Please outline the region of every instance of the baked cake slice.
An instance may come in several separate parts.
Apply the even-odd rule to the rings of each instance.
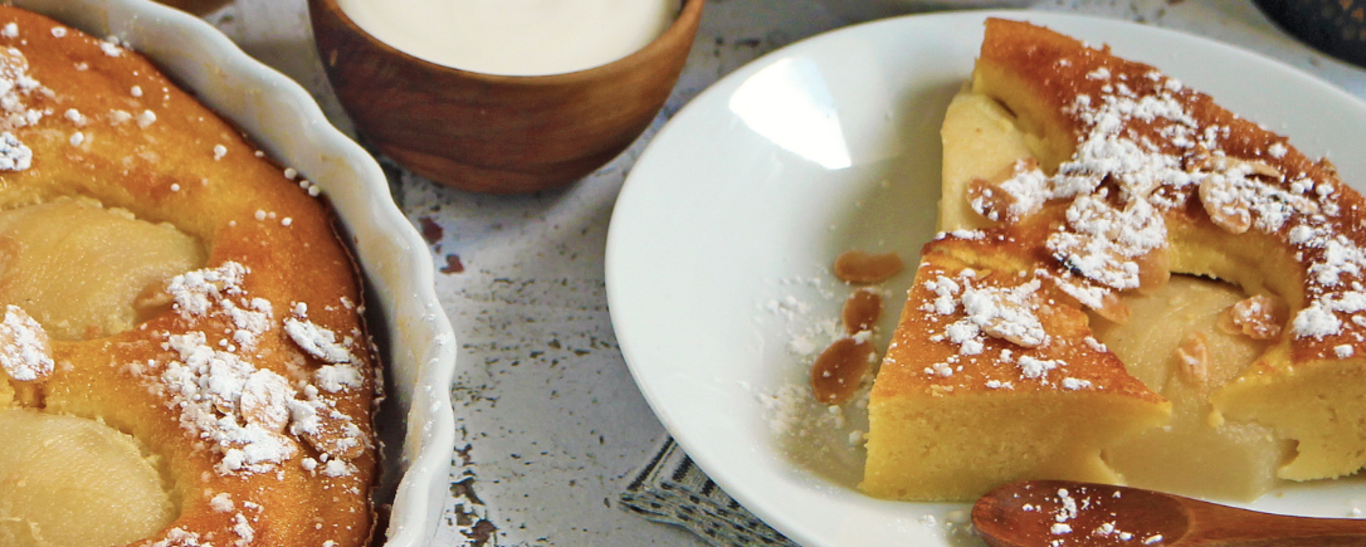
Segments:
[[[1162,424],[1171,406],[1124,372],[1123,364],[1091,337],[1084,312],[1066,303],[1045,272],[1036,271],[1028,258],[1029,250],[1008,239],[976,231],[977,237],[947,237],[928,246],[871,394],[868,452],[863,489],[876,497],[910,499],[970,499],[1006,481],[1029,476],[1112,482],[1118,479],[1100,457],[1101,449],[1136,431]]]
[[[1350,475],[1366,464],[1366,407],[1363,403],[1366,293],[1361,282],[1366,265],[1358,194],[1342,183],[1328,163],[1309,160],[1280,137],[1217,106],[1212,100],[1154,69],[1028,23],[991,19],[970,88],[953,101],[945,128],[945,166],[940,238],[926,245],[919,271],[870,397],[870,427],[864,489],[874,496],[905,499],[969,499],[1010,480],[1049,478],[1100,480],[1169,476],[1174,467],[1141,468],[1155,452],[1185,450],[1206,457],[1205,468],[1302,480]],[[982,293],[995,286],[1031,296],[1012,303],[1006,320]],[[1212,495],[1254,497],[1269,484],[1268,480],[1213,487]],[[1010,334],[1031,316],[1044,334],[1025,340]],[[1219,280],[1232,287],[1212,288],[1207,282],[1172,273]]]

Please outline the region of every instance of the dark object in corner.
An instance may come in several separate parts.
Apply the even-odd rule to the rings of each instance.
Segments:
[[[1362,67],[1366,67],[1366,0],[1256,0],[1256,4],[1272,20],[1288,32],[1321,51]]]

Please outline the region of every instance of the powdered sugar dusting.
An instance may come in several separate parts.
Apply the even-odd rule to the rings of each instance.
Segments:
[[[145,129],[155,123],[158,119],[156,114],[150,110],[145,110],[135,116],[138,126]]]
[[[1106,202],[1106,193],[1103,189],[1095,195],[1083,196],[1073,201],[1066,214],[1069,229],[1061,229],[1049,236],[1046,245],[1061,262],[1088,279],[1119,291],[1139,287],[1139,266],[1136,259],[1166,244],[1166,229],[1162,218],[1147,201],[1138,200],[1130,201],[1124,209],[1118,209]]]
[[[293,317],[286,319],[284,323],[285,330],[293,341],[303,350],[313,356],[328,363],[347,363],[353,361],[354,357],[346,345],[340,342],[332,331],[315,324],[308,320],[306,304],[298,303],[294,306]]]
[[[1021,355],[1017,361],[1018,367],[1022,376],[1029,379],[1046,380],[1047,373],[1066,364],[1059,360],[1040,359],[1029,355]]]
[[[1341,293],[1332,293],[1326,294],[1311,302],[1295,316],[1292,322],[1291,331],[1298,336],[1305,337],[1322,338],[1340,333],[1344,325],[1338,314],[1352,315],[1356,320],[1355,314],[1366,311],[1366,293],[1358,291],[1346,291]]]
[[[1023,347],[1036,347],[1047,343],[1048,337],[1031,308],[1030,299],[1040,286],[1038,279],[1013,287],[973,286],[974,272],[967,268],[954,279],[941,275],[925,283],[925,287],[937,295],[932,306],[925,310],[941,315],[955,314],[961,305],[965,317],[947,326],[943,332],[948,340],[960,346],[960,353],[971,356],[982,352],[984,335],[1007,340]]]
[[[212,306],[230,296],[238,296],[244,294],[241,284],[248,270],[245,266],[235,262],[227,262],[217,268],[203,269],[190,272],[174,277],[168,285],[168,291],[174,298],[176,310],[186,319],[207,316]]]
[[[359,388],[363,386],[363,378],[357,368],[349,364],[342,365],[326,365],[319,368],[315,375],[316,384],[325,391],[332,392],[338,392],[350,388]]]
[[[21,171],[26,170],[31,166],[33,154],[31,150],[21,142],[11,132],[0,132],[0,170],[9,171]]]
[[[45,378],[53,372],[54,362],[50,354],[48,338],[44,329],[21,308],[14,305],[8,305],[0,326],[0,367],[13,379],[19,381],[33,381]]]
[[[215,511],[225,513],[235,511],[235,505],[231,498],[230,494],[225,492],[217,494],[210,499],[210,507]]]
[[[0,170],[11,171],[23,171],[31,167],[33,152],[19,140],[14,132],[20,128],[34,126],[47,115],[51,114],[50,110],[32,105],[35,94],[41,95],[52,93],[28,74],[28,61],[21,52],[14,48],[0,49],[0,110],[0,164]],[[10,38],[17,36],[17,28],[10,23],[3,34]],[[8,32],[13,27],[14,33]]]
[[[1040,276],[1053,278],[1062,290],[1091,309],[1102,310],[1109,293],[1139,288],[1148,256],[1167,246],[1166,214],[1197,198],[1215,225],[1232,235],[1250,231],[1277,236],[1295,247],[1308,274],[1306,306],[1294,315],[1290,330],[1296,337],[1320,339],[1341,334],[1349,316],[1366,310],[1350,285],[1366,276],[1366,251],[1344,235],[1340,184],[1333,180],[1318,180],[1303,172],[1283,172],[1282,162],[1290,161],[1293,151],[1278,137],[1248,158],[1231,157],[1223,146],[1231,137],[1231,126],[1199,123],[1187,109],[1197,94],[1157,71],[1146,72],[1145,77],[1126,82],[1123,73],[1102,65],[1087,72],[1089,91],[1079,93],[1065,110],[1082,127],[1075,154],[1048,177],[1036,165],[1018,162],[1014,175],[997,186],[1013,198],[1010,222],[1052,200],[1070,200],[1064,219],[1047,237],[1045,245],[1064,271]]]
[[[1015,175],[1001,184],[1000,188],[1008,193],[1014,201],[1007,208],[1008,214],[1014,217],[1022,217],[1036,212],[1045,202],[1049,198],[1048,179],[1036,166],[1020,160],[1014,166]]]
[[[210,542],[201,540],[201,536],[198,533],[187,531],[180,527],[176,527],[169,530],[166,534],[164,539],[150,544],[150,547],[213,547]]]
[[[213,343],[205,331],[195,330],[167,335],[164,347],[176,356],[165,363],[157,379],[169,395],[169,405],[181,410],[181,424],[222,454],[216,469],[222,474],[267,472],[298,454],[298,444],[287,435],[299,435],[320,451],[338,458],[354,457],[364,445],[361,432],[345,415],[335,411],[313,385],[304,384],[302,394],[283,376],[271,370],[256,367],[249,356],[238,352],[254,349],[260,337],[273,329],[273,307],[269,301],[248,295],[244,285],[251,270],[233,261],[216,267],[193,271],[173,278],[167,287],[179,316],[195,325],[212,318],[222,318],[229,325],[228,336]],[[350,362],[317,371],[314,379],[332,392],[365,385],[357,363]],[[334,471],[352,469],[346,466],[333,466]]]
[[[234,543],[235,547],[245,547],[251,543],[255,537],[255,531],[246,518],[242,513],[237,513],[234,517],[232,530],[238,536]]]
[[[240,306],[231,300],[223,300],[222,304],[225,312],[230,318],[236,329],[233,333],[233,341],[243,349],[250,350],[256,346],[258,337],[270,329],[273,315],[273,308],[269,301],[261,298],[252,298],[246,302],[247,306]]]
[[[1059,488],[1057,492],[1058,499],[1060,506],[1054,513],[1055,522],[1064,523],[1077,517],[1079,513],[1077,502],[1075,498],[1071,497],[1070,492],[1066,489]]]
[[[1069,377],[1062,380],[1061,384],[1064,389],[1073,391],[1077,390],[1088,389],[1092,387],[1092,382],[1086,380],[1082,380],[1075,378]]]
[[[108,57],[117,57],[121,56],[124,50],[120,46],[120,42],[118,38],[114,36],[110,36],[98,44],[101,51]]]
[[[338,459],[333,459],[326,462],[322,467],[321,471],[325,476],[332,477],[338,477],[348,475],[354,472],[354,468],[346,462]]]
[[[1072,113],[1089,128],[1078,145],[1076,155],[1059,166],[1056,174],[1047,178],[1038,167],[1021,170],[1018,163],[1016,174],[1001,184],[1015,199],[1015,205],[1028,204],[1029,211],[1048,200],[1073,199],[1066,213],[1066,221],[1049,236],[1045,244],[1059,262],[1082,277],[1107,289],[1124,290],[1138,287],[1140,269],[1137,259],[1166,244],[1166,228],[1159,206],[1161,199],[1150,199],[1160,185],[1182,188],[1198,182],[1201,178],[1185,171],[1182,160],[1151,141],[1133,140],[1126,129],[1133,120],[1162,127],[1163,134],[1187,147],[1200,142],[1196,123],[1170,89],[1161,86],[1157,94],[1138,97],[1125,92],[1104,94],[1097,98],[1084,94],[1078,96],[1071,107]],[[1071,284],[1086,305],[1096,307],[1100,298],[1084,294],[1086,288]],[[1110,71],[1102,66],[1088,74],[1089,79],[1110,80]],[[1114,196],[1102,181],[1114,181],[1119,192]]]
[[[1073,391],[1106,388],[1093,380],[1066,373],[1069,358],[1079,352],[1107,353],[1108,349],[1094,339],[1073,341],[1065,337],[1055,339],[1045,327],[1044,317],[1059,317],[1048,322],[1063,328],[1073,319],[1063,319],[1055,308],[1054,295],[1044,291],[1042,276],[1023,271],[1009,273],[1000,270],[980,272],[971,268],[961,268],[956,273],[948,269],[956,267],[932,259],[922,262],[916,278],[922,280],[911,292],[925,326],[915,329],[924,333],[929,343],[951,346],[953,353],[921,365],[932,392],[947,392],[961,386],[983,386],[990,390],[1017,389],[1024,385]],[[895,352],[889,347],[887,363],[895,363]],[[973,379],[957,380],[966,371]]]
[[[1136,534],[1121,529],[1120,522],[1127,526],[1134,523],[1123,520],[1125,510],[1109,504],[1111,500],[1121,499],[1121,491],[1117,490],[1107,493],[1108,487],[1099,487],[1100,491],[1093,490],[1090,486],[1080,485],[1074,491],[1067,488],[1045,489],[1031,492],[1032,487],[1026,487],[1015,496],[1035,503],[1022,503],[1021,510],[1026,513],[1034,513],[1044,518],[1040,523],[1021,524],[1021,531],[1043,530],[1050,536],[1063,536],[1050,539],[1047,544],[1051,547],[1064,547],[1068,545],[1121,545],[1125,542],[1137,540],[1154,544],[1163,540],[1160,534]],[[1064,537],[1078,533],[1082,536],[1075,539]]]
[[[234,354],[217,350],[207,344],[204,332],[168,336],[168,345],[180,358],[167,364],[160,379],[170,392],[172,405],[182,410],[181,423],[223,454],[218,469],[220,473],[228,474],[239,471],[265,472],[294,455],[297,449],[292,441],[260,422],[238,419],[242,414],[241,401],[246,383],[259,370]],[[274,374],[268,371],[259,371],[265,374]]]

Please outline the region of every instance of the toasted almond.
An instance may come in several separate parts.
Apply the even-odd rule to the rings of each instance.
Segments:
[[[1246,232],[1252,224],[1250,203],[1227,178],[1221,175],[1210,175],[1199,184],[1199,195],[1204,209],[1213,223],[1228,232],[1238,234]]]
[[[1283,173],[1277,168],[1260,160],[1251,160],[1253,161],[1244,160],[1242,165],[1249,170],[1250,174],[1267,177],[1277,180],[1283,179]]]
[[[306,432],[302,435],[309,444],[319,451],[335,458],[349,460],[359,456],[364,452],[365,443],[358,428],[353,424],[349,416],[329,408],[330,409],[319,409],[317,416],[319,424],[315,431]]]
[[[295,391],[282,376],[268,370],[258,370],[249,377],[243,385],[238,401],[239,414],[246,423],[256,425],[273,432],[283,432],[290,419],[288,403],[295,396]]]
[[[854,291],[846,300],[842,309],[842,320],[846,333],[852,336],[861,331],[871,330],[881,315],[882,309],[882,297],[875,291],[867,288]]]
[[[1288,306],[1278,298],[1270,295],[1254,295],[1238,302],[1224,310],[1218,318],[1217,325],[1220,329],[1231,334],[1241,334],[1256,340],[1272,340],[1278,338],[1289,315]]]
[[[850,250],[841,254],[835,261],[835,276],[844,282],[864,284],[881,282],[901,272],[904,266],[899,256],[895,253],[870,254],[860,250]]]
[[[873,344],[855,337],[843,337],[831,344],[817,359],[810,372],[811,384],[816,400],[824,404],[840,404],[846,401],[857,391],[871,370],[872,363],[876,356]]]
[[[1207,343],[1206,337],[1201,332],[1192,332],[1175,351],[1175,355],[1178,361],[1178,369],[1181,376],[1187,383],[1196,386],[1203,386],[1208,380],[1209,373]]]
[[[1060,291],[1059,297],[1068,305],[1087,308],[1094,311],[1101,317],[1117,324],[1126,324],[1132,312],[1112,290],[1066,272],[1061,275],[1055,275],[1043,270],[1039,270],[1035,273],[1042,278],[1051,280]]]
[[[968,183],[967,194],[968,202],[977,213],[992,221],[999,221],[1007,219],[1009,215],[1009,209],[1016,201],[1013,196],[996,185],[982,178],[974,178]]]
[[[1139,268],[1139,291],[1146,294],[1150,294],[1166,285],[1171,276],[1170,267],[1170,259],[1168,248],[1164,246],[1152,250],[1145,254],[1134,259]]]

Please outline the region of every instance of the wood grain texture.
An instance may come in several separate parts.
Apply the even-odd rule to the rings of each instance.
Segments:
[[[309,0],[309,9],[319,53],[336,94],[361,133],[382,152],[418,174],[460,189],[499,193],[521,193],[556,187],[576,180],[604,165],[631,144],[649,125],[675,85],[692,45],[705,0],[687,0],[675,22],[654,42],[621,60],[583,71],[548,76],[506,76],[482,74],[442,66],[408,55],[370,36],[345,15],[334,0]]]
[[[1366,520],[1298,517],[1255,512],[1154,491],[1118,486],[1062,481],[1026,481],[997,488],[979,500],[973,507],[972,522],[982,538],[993,547],[1043,547],[1061,541],[1067,546],[1158,545],[1169,547],[1287,547],[1366,546]],[[1068,498],[1075,504],[1069,513],[1063,500]]]

